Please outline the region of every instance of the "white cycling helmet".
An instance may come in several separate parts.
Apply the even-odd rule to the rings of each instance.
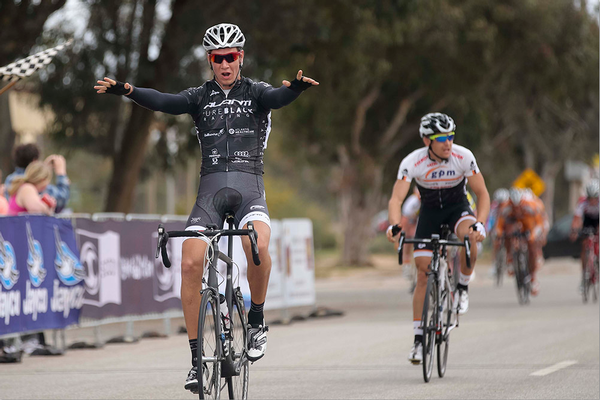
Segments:
[[[508,200],[509,198],[509,190],[505,188],[500,188],[495,191],[493,196],[495,201],[499,202],[497,203],[502,203]]]
[[[592,179],[594,180],[590,180],[586,186],[586,193],[587,197],[595,198],[599,197],[600,191],[600,184],[598,180],[596,179]]]
[[[207,29],[204,36],[203,43],[203,47],[207,52],[218,49],[229,48],[243,48],[245,43],[245,38],[241,30],[237,25],[226,23],[221,23]]]
[[[440,133],[446,133],[455,132],[456,126],[452,118],[445,114],[441,113],[429,113],[422,117],[420,126],[419,131],[421,138]]]
[[[509,192],[509,196],[511,201],[514,205],[518,205],[521,201],[523,197],[523,192],[520,188],[512,187]]]

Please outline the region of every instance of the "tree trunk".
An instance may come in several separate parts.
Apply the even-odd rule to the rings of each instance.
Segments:
[[[140,171],[144,161],[149,135],[149,128],[154,118],[153,112],[137,106],[133,108],[124,136],[120,150],[113,158],[113,170],[106,204],[105,211],[110,212],[121,212],[125,213],[130,212],[135,196],[135,191],[139,178]]]
[[[554,217],[554,208],[555,188],[556,178],[559,171],[562,163],[557,161],[545,161],[542,167],[542,175],[541,177],[545,183],[546,190],[541,196],[541,198],[544,203],[547,215],[548,215],[550,225],[554,224],[553,223]]]
[[[382,207],[382,194],[383,170],[382,166],[376,164],[366,155],[350,158],[345,151],[340,151],[340,168],[342,175],[339,191],[340,216],[344,242],[341,260],[342,265],[359,266],[371,265],[369,258],[369,244],[375,233],[372,226],[372,219]]]
[[[2,184],[7,175],[13,171],[12,156],[12,151],[14,146],[16,133],[12,128],[12,124],[10,116],[9,99],[9,92],[7,92],[0,96],[0,143],[3,143],[0,147],[0,170],[3,174],[2,180],[0,184]]]

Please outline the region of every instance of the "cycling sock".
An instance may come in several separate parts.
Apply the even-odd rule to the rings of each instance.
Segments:
[[[462,273],[462,270],[459,275],[459,284],[465,286],[467,286],[469,283],[471,279],[471,275],[466,275]]]
[[[253,328],[257,328],[263,324],[264,318],[263,310],[264,308],[264,302],[260,304],[257,304],[251,301],[251,305],[250,310],[248,314],[248,322]]]
[[[420,336],[422,339],[423,331],[423,330],[421,326],[421,321],[419,320],[414,320],[413,323],[413,331],[416,339],[417,336]]]
[[[463,290],[467,292],[468,292],[468,285],[464,285],[460,283],[457,284],[457,289]]]
[[[192,358],[192,366],[197,366],[197,339],[190,339],[189,342]]]

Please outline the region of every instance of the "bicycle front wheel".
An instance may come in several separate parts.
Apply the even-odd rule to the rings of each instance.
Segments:
[[[584,242],[586,247],[584,254],[585,258],[585,265],[583,273],[582,282],[582,290],[583,302],[587,303],[590,293],[594,290],[593,286],[594,270],[595,269],[593,248],[586,242]]]
[[[441,334],[437,335],[437,363],[438,375],[441,379],[445,375],[448,355],[450,331],[455,323],[453,320],[452,299],[452,293],[448,284],[447,279],[444,283],[445,288],[442,291],[441,298],[442,314],[441,321],[442,325]]]
[[[513,259],[516,264],[515,271],[515,275],[517,286],[517,293],[519,304],[523,305],[529,303],[530,281],[529,283],[530,277],[527,262],[527,253],[522,250],[518,250],[515,254]]]
[[[233,309],[230,313],[230,317],[231,325],[229,342],[230,348],[229,352],[231,365],[233,365],[234,372],[231,377],[226,378],[228,387],[229,399],[247,399],[249,378],[249,362],[246,356],[247,342],[247,323],[243,295],[238,287],[234,292],[233,301]]]
[[[434,274],[430,274],[428,278],[422,316],[423,334],[423,375],[425,382],[429,382],[432,376],[434,356],[436,344],[437,322],[437,311],[438,306],[437,291],[437,281],[435,278]]]
[[[219,300],[212,292],[207,290],[203,293],[199,315],[198,328],[198,349],[203,358],[198,357],[198,382],[199,386],[198,390],[200,399],[220,399],[221,363],[221,350],[222,343],[220,335],[220,323],[216,305]]]

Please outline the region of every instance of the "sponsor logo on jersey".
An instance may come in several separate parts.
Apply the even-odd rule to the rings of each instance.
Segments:
[[[426,247],[426,244],[424,243],[419,243],[417,246],[417,248],[422,249]]]
[[[212,90],[209,96],[219,95],[218,94],[220,93],[214,90]]]
[[[190,222],[193,224],[199,223],[201,221],[201,217],[192,217],[191,219],[190,217]]]
[[[205,138],[210,137],[219,137],[224,134],[225,130],[225,128],[222,128],[218,131],[210,131],[203,134],[204,139]]]
[[[464,158],[463,156],[454,152],[450,153],[453,154],[451,155],[461,160]]]
[[[425,156],[423,157],[414,164],[415,168],[416,167],[428,159],[430,158],[427,156]]]
[[[463,217],[470,214],[468,211],[464,211],[461,213],[461,217]]]
[[[217,149],[215,148],[213,148],[210,155],[209,156],[212,162],[212,165],[217,165],[220,157],[220,155]]]
[[[249,151],[235,151],[234,154],[234,156],[243,157],[249,157]]]
[[[456,177],[457,175],[456,171],[443,168],[439,168],[428,171],[425,177],[425,179],[429,179],[433,180],[440,179],[451,179]]]
[[[229,132],[230,135],[236,135],[241,136],[250,135],[254,135],[254,130],[246,127],[244,128],[230,128],[228,132]]]
[[[260,209],[264,209],[265,207],[261,205],[254,205],[250,207],[251,210]]]

